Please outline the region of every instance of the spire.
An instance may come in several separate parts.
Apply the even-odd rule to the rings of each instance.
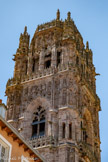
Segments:
[[[89,42],[87,40],[86,45],[86,49],[89,50]]]
[[[56,15],[56,20],[59,21],[60,19],[60,12],[58,8]]]
[[[67,14],[67,20],[70,21],[71,19],[71,13],[69,11]]]

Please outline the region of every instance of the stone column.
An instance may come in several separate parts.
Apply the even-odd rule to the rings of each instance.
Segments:
[[[51,67],[56,67],[57,61],[57,55],[56,46],[54,45],[52,49],[52,53],[51,62]]]
[[[65,138],[68,139],[69,137],[69,125],[67,121],[65,131]]]
[[[75,122],[73,122],[72,125],[72,139],[75,140],[75,130],[76,132],[75,127]]]
[[[66,65],[67,64],[68,56],[69,55],[68,51],[66,47],[63,47],[62,49],[62,53],[61,57],[62,61],[61,63]]]
[[[63,123],[59,122],[59,140],[63,139],[62,138],[62,124]]]
[[[41,72],[44,68],[44,59],[45,53],[43,48],[40,53],[39,64],[39,69]]]

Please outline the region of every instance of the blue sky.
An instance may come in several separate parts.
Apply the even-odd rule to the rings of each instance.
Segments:
[[[69,11],[71,12],[71,16],[75,22],[84,40],[84,44],[88,39],[90,47],[92,50],[94,55],[93,56],[94,64],[96,68],[96,72],[102,74],[96,77],[97,93],[101,100],[101,104],[102,110],[99,114],[100,114],[100,123],[101,147],[102,152],[101,154],[102,158],[102,162],[108,162],[108,110],[107,106],[108,94],[108,85],[107,87],[108,81],[108,42],[108,0],[0,0],[0,98],[3,99],[3,102],[6,103],[5,88],[7,80],[13,76],[14,62],[12,61],[13,55],[18,47],[20,33],[23,32],[25,24],[28,28],[28,32],[32,38],[38,24],[39,24],[55,19],[57,10],[59,7],[61,14],[61,18],[64,20],[67,16],[67,12]]]

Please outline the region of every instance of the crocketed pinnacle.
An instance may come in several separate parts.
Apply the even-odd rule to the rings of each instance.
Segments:
[[[69,11],[67,14],[67,20],[70,21],[71,19],[71,13]]]
[[[86,49],[89,50],[89,42],[87,40],[86,45]]]
[[[60,18],[60,12],[58,8],[57,12],[56,16],[57,14],[56,20],[58,20],[59,22]]]

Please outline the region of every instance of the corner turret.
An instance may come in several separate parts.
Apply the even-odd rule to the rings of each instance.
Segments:
[[[27,28],[25,25],[24,32],[23,34],[21,33],[19,41],[19,48],[17,50],[16,54],[14,55],[14,59],[12,59],[16,62],[15,63],[14,77],[16,80],[27,74],[28,60],[27,58],[29,50],[29,41],[30,37],[28,33],[27,32]]]
[[[22,33],[21,33],[19,41],[19,48],[17,50],[18,53],[22,54],[24,54],[22,53],[27,54],[29,47],[29,41],[30,37],[27,32],[27,26],[25,26],[23,35]]]

